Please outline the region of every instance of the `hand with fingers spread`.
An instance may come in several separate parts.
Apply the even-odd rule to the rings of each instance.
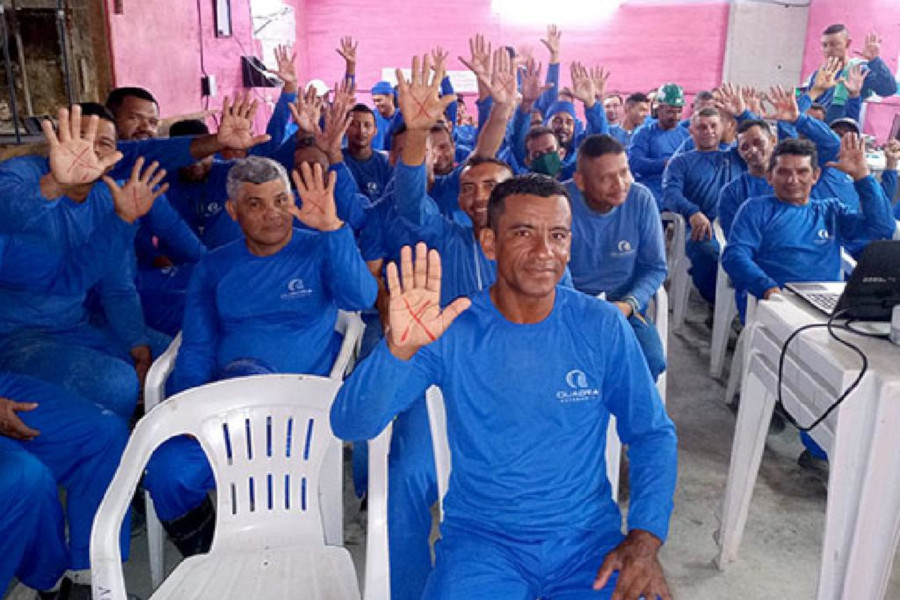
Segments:
[[[353,104],[348,104],[346,97],[340,97],[329,108],[325,121],[325,128],[315,133],[316,146],[328,156],[330,164],[335,164],[343,161],[342,147],[342,141],[352,120],[349,109]]]
[[[289,93],[296,93],[298,80],[295,65],[296,53],[293,52],[290,45],[278,45],[275,49],[275,55],[277,66],[276,70],[270,72],[279,77],[284,83],[284,92]]]
[[[750,86],[742,86],[740,90],[743,99],[747,109],[753,114],[759,116],[763,115],[763,94],[758,90]]]
[[[356,86],[354,81],[346,78],[340,82],[335,84],[334,89],[334,93],[333,104],[341,103],[349,110],[356,102],[355,90]]]
[[[886,162],[885,170],[896,170],[900,164],[900,140],[892,139],[885,145],[884,150]]]
[[[809,92],[810,97],[815,100],[823,93],[837,85],[839,76],[843,67],[842,61],[835,57],[830,57],[818,70]]]
[[[845,77],[841,78],[840,81],[844,86],[847,91],[850,98],[856,98],[860,96],[866,79],[871,72],[866,66],[861,63],[857,63],[850,66]]]
[[[335,231],[343,226],[343,221],[338,218],[334,196],[334,191],[336,180],[336,175],[335,171],[328,171],[327,181],[320,163],[312,164],[304,162],[300,165],[299,170],[292,171],[291,175],[301,200],[301,205],[299,209],[293,202],[288,205],[287,210],[290,214],[312,229],[325,232],[330,231]]]
[[[841,145],[837,162],[829,162],[824,166],[834,168],[843,172],[850,176],[854,181],[858,181],[868,176],[870,171],[866,161],[866,149],[864,139],[856,133],[850,132],[843,135],[841,139]]]
[[[864,43],[863,50],[861,51],[856,51],[856,53],[864,58],[868,61],[874,60],[875,58],[879,57],[882,40],[878,34],[873,32],[866,36]]]
[[[541,39],[541,43],[547,48],[550,53],[550,59],[549,64],[558,64],[560,61],[560,47],[561,31],[553,24],[547,26],[547,32],[546,39]]]
[[[435,72],[440,68],[446,75],[446,66],[449,53],[447,50],[440,46],[436,46],[430,53],[432,61],[431,67]]]
[[[139,157],[135,162],[130,179],[121,187],[110,177],[104,175],[103,180],[109,188],[112,194],[116,213],[121,219],[130,224],[149,212],[153,205],[154,201],[168,189],[169,183],[161,184],[166,175],[165,169],[159,169],[159,164],[154,161],[143,171],[144,157]]]
[[[663,571],[658,559],[658,550],[662,542],[650,533],[642,530],[631,530],[625,540],[608,554],[599,570],[593,586],[595,591],[604,588],[615,570],[619,572],[615,589],[610,600],[639,600],[640,598],[669,600],[673,598],[668,588]]]
[[[594,85],[594,80],[588,70],[582,63],[576,61],[571,64],[570,69],[572,84],[572,92],[575,98],[576,98],[584,103],[585,108],[591,108],[596,102],[596,89]]]
[[[20,418],[17,413],[22,412],[28,412],[34,410],[39,405],[36,403],[22,403],[6,398],[0,397],[0,436],[6,436],[13,439],[26,441],[31,440],[40,435],[40,432],[27,426]]]
[[[713,91],[714,104],[719,109],[735,117],[741,115],[747,108],[742,92],[738,87],[731,84],[726,83]]]
[[[82,108],[76,104],[70,111],[62,107],[58,113],[59,131],[55,133],[49,119],[42,122],[42,129],[49,145],[49,158],[51,173],[56,189],[55,198],[65,193],[65,188],[91,183],[97,180],[110,168],[123,157],[120,151],[101,159],[93,146],[99,123],[99,116],[89,116],[86,132],[82,133]]]
[[[593,82],[595,93],[595,97],[597,101],[603,101],[610,73],[601,66],[595,66],[588,71]]]
[[[357,54],[358,42],[353,39],[352,36],[345,36],[340,39],[340,47],[336,49],[336,52],[343,57],[346,63],[355,65],[357,61]]]
[[[398,83],[398,104],[408,129],[426,131],[439,120],[443,117],[445,108],[452,102],[456,101],[455,95],[440,96],[440,82],[444,76],[443,67],[431,73],[430,57],[426,55],[421,58],[417,56],[413,58],[411,74],[408,81],[400,69],[395,70]]]
[[[787,91],[780,86],[771,87],[767,97],[768,103],[772,105],[773,110],[766,114],[764,118],[771,120],[783,121],[791,123],[796,122],[799,117],[799,110],[796,98],[793,92]]]
[[[496,105],[512,105],[516,99],[517,89],[516,68],[514,60],[510,57],[506,49],[501,47],[494,52],[490,80],[481,81],[489,90]]]
[[[531,110],[531,106],[546,91],[552,88],[553,84],[544,84],[541,80],[541,75],[542,65],[531,60],[526,63],[525,68],[522,72],[521,77],[522,110]]]
[[[242,97],[238,95],[232,105],[228,96],[224,97],[221,123],[215,138],[225,148],[237,150],[245,150],[270,140],[272,136],[266,135],[253,136],[253,119],[258,108],[258,102],[255,100],[251,102],[249,93]]]
[[[492,55],[491,44],[486,41],[483,35],[477,33],[474,37],[469,39],[470,50],[471,58],[467,60],[461,56],[458,57],[461,63],[474,73],[479,82],[486,81],[490,81],[491,75]]]
[[[298,127],[298,136],[309,136],[314,135],[320,131],[320,121],[322,105],[322,100],[318,96],[316,90],[313,86],[309,86],[304,95],[299,93],[295,103],[290,105],[290,109],[294,120]]]
[[[428,250],[425,243],[416,244],[414,264],[411,247],[405,245],[401,250],[401,264],[399,274],[396,263],[387,264],[386,274],[389,297],[388,319],[389,323],[386,334],[388,348],[394,356],[402,360],[408,360],[421,348],[437,340],[458,316],[472,304],[468,298],[457,298],[442,311],[440,307],[440,294],[442,277],[440,256],[436,250]]]

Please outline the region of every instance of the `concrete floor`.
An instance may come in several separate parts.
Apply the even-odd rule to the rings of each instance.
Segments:
[[[668,409],[679,430],[679,481],[669,539],[662,552],[662,560],[675,598],[683,600],[718,600],[730,598],[769,600],[777,598],[806,599],[815,597],[825,513],[826,483],[797,466],[796,459],[802,449],[796,433],[790,426],[782,433],[769,436],[738,560],[722,573],[712,564],[717,548],[713,537],[718,527],[717,514],[725,483],[736,417],[724,403],[724,384],[708,377],[710,329],[705,325],[706,309],[694,301],[683,332],[669,335]],[[129,590],[145,599],[151,594],[145,534],[133,538],[131,559],[125,569]],[[345,495],[347,543],[362,578],[365,537],[356,499],[347,491]],[[900,599],[900,572],[897,559],[886,599]],[[174,568],[178,554],[170,544],[167,553],[167,568]]]

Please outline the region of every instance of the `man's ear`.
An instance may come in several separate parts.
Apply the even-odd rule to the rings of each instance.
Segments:
[[[582,192],[584,191],[583,175],[580,171],[576,169],[575,173],[573,175],[573,180],[575,184],[577,189]]]
[[[231,218],[236,222],[238,222],[236,204],[234,200],[228,199],[225,204],[226,210]]]
[[[484,227],[479,233],[479,240],[484,254],[487,259],[496,261],[496,238],[494,230],[490,227]]]
[[[817,183],[821,175],[821,168],[817,168],[814,170],[813,175],[813,184]]]

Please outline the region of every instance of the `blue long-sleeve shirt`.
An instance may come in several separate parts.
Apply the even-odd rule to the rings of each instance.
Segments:
[[[637,183],[633,184],[623,204],[604,214],[591,209],[573,181],[566,185],[569,191],[572,214],[572,246],[569,266],[576,289],[594,296],[605,291],[607,300],[616,301],[628,296],[634,296],[643,308],[665,279],[667,271],[664,240],[656,202],[649,190]]]
[[[631,144],[628,149],[629,164],[636,180],[646,186],[654,195],[660,205],[662,204],[662,183],[663,173],[669,159],[681,144],[690,134],[686,129],[677,126],[667,130],[662,130],[657,121],[651,121],[635,130],[631,139]]]
[[[724,234],[727,240],[730,233],[736,213],[740,207],[747,199],[758,196],[767,196],[773,193],[772,187],[764,177],[757,177],[747,171],[722,188],[719,198],[717,215]]]
[[[869,74],[864,81],[860,96],[863,100],[874,94],[886,97],[896,94],[898,90],[898,84],[888,66],[879,56],[868,62],[856,59],[851,59],[840,73],[840,77],[846,77],[852,64],[863,63],[869,69]],[[832,104],[846,104],[848,100],[848,93],[842,82],[828,90],[813,100],[829,109]],[[818,70],[815,70],[806,84],[810,87],[815,80]],[[826,120],[830,121],[826,115]]]
[[[271,157],[284,143],[288,142],[297,130],[297,126],[293,123],[290,105],[296,101],[298,94],[282,92],[274,108],[265,132],[270,136],[270,140],[249,149],[247,154],[265,157]]]
[[[123,154],[123,158],[114,165],[108,176],[116,180],[130,179],[132,170],[136,161],[140,156],[145,158],[145,167],[156,161],[160,167],[170,172],[194,163],[196,159],[191,155],[190,148],[193,138],[189,137],[151,139],[136,141],[119,141],[116,148]]]
[[[206,248],[191,228],[171,205],[164,193],[155,200],[150,212],[138,220],[138,230],[135,242],[135,250],[139,267],[150,267],[157,256],[164,255],[178,263],[195,263],[205,254]],[[157,237],[158,247],[152,240]]]
[[[725,185],[739,176],[746,170],[746,166],[735,148],[728,150],[701,151],[693,150],[672,158],[665,170],[663,177],[663,197],[662,208],[680,214],[687,220],[697,212],[702,212],[710,221],[716,218],[720,192]]]
[[[628,528],[645,530],[665,541],[676,480],[676,438],[674,425],[667,417],[631,328],[616,307],[559,285],[550,315],[536,324],[511,324],[493,305],[487,290],[475,295],[472,304],[437,341],[419,350],[409,362],[395,359],[382,341],[345,383],[332,406],[331,423],[335,434],[346,440],[374,438],[395,415],[411,407],[432,383],[442,389],[447,415],[447,429],[453,464],[444,504],[445,523],[527,541],[585,531],[606,532],[612,537],[621,536],[622,517],[612,497],[605,466],[606,430],[610,414],[616,416],[618,435],[629,448],[631,488]]]
[[[232,161],[218,162],[213,163],[208,178],[202,182],[192,182],[183,180],[177,172],[169,173],[166,178],[170,186],[166,194],[170,203],[208,250],[212,250],[241,238],[242,234],[239,225],[226,213],[225,206],[227,199],[226,182],[228,173],[233,163]]]
[[[112,228],[111,236],[124,236],[115,247],[130,248],[133,243],[134,227],[121,227],[121,221],[116,215],[111,194],[106,184],[96,183],[83,203],[66,198],[48,199],[40,194],[40,180],[50,169],[46,158],[30,156],[13,159],[0,163],[0,233],[8,236],[0,273],[0,337],[20,330],[65,331],[86,324],[89,319],[84,303],[89,288],[96,288],[113,332],[129,348],[146,344],[146,333],[139,300],[132,277],[132,251],[93,253],[70,252],[83,247],[102,228]],[[46,293],[39,292],[40,287],[30,284],[35,278],[50,273],[76,274],[70,282]],[[98,262],[92,265],[68,266],[64,263],[86,257]]]
[[[799,206],[782,202],[773,195],[748,199],[737,212],[723,256],[723,266],[737,289],[746,291],[762,299],[766,290],[793,281],[840,281],[841,270],[840,247],[873,239],[890,239],[895,229],[890,203],[873,177],[869,176],[853,184],[861,198],[862,212],[854,212],[836,199],[811,199],[807,204]]]
[[[252,255],[242,239],[209,253],[196,266],[187,292],[182,343],[172,377],[173,392],[208,383],[220,369],[237,359],[250,358],[258,360],[277,372],[317,374],[327,374],[341,343],[334,331],[338,309],[356,311],[372,307],[376,296],[377,284],[359,255],[351,230],[345,226],[336,231],[323,233],[294,229],[291,241],[275,255],[263,257]]]
[[[372,202],[377,201],[384,193],[386,187],[392,176],[393,169],[390,165],[387,157],[379,151],[374,151],[368,160],[363,161],[355,159],[346,147],[343,151],[344,162],[352,174],[360,191]]]

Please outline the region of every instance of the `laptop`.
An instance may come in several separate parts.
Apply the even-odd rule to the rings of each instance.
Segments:
[[[865,247],[856,266],[847,282],[821,282],[787,283],[785,287],[828,316],[837,314],[838,318],[871,321],[890,321],[893,306],[900,303],[900,241],[874,241]]]

